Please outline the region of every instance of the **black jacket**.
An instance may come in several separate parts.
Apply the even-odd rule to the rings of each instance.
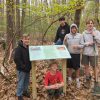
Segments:
[[[14,61],[16,65],[17,70],[25,72],[30,72],[31,68],[31,62],[29,60],[29,51],[28,46],[26,49],[23,45],[23,43],[21,40],[18,44],[18,46],[15,50]]]
[[[60,38],[61,40],[62,41],[63,41],[66,34],[70,33],[70,27],[66,22],[64,26],[62,26],[60,25],[57,31],[56,36],[54,42],[56,43]]]

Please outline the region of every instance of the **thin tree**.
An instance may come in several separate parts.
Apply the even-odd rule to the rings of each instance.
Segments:
[[[20,16],[21,18],[20,13],[20,0],[16,0],[16,30],[18,31],[17,36],[19,39],[21,35],[21,32],[17,30],[20,30],[20,25],[21,27],[20,22]]]
[[[6,42],[7,40],[6,45],[8,46],[10,42],[11,38],[12,38],[15,31],[14,32],[15,22],[15,18],[14,20],[15,16],[15,14],[14,10],[15,12],[14,7],[14,0],[6,0],[6,3],[7,7],[6,8],[7,12],[6,10],[7,18],[7,38]],[[12,48],[14,45],[14,39],[12,42]],[[7,50],[7,54],[11,53],[10,52],[10,48],[8,52]],[[8,56],[10,55],[5,55]]]

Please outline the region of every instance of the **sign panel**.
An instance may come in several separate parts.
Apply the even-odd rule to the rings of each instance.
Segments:
[[[63,59],[61,58],[65,59],[63,58],[67,59],[65,58],[71,58],[71,57],[65,45],[49,45],[45,46],[29,46],[29,49],[30,61],[37,60],[41,60],[54,59]]]

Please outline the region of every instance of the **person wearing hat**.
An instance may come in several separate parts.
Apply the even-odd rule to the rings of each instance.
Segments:
[[[57,30],[54,42],[55,45],[62,45],[63,43],[63,42],[65,35],[69,33],[70,31],[70,27],[67,23],[66,21],[65,23],[65,17],[60,17],[62,18],[59,18],[60,25]]]
[[[78,28],[76,24],[72,24],[70,28],[70,33],[65,36],[64,41],[63,41],[65,45],[66,45],[71,56],[71,57],[72,58],[67,60],[68,74],[68,83],[71,84],[72,80],[72,76],[73,68],[75,70],[76,74],[76,84],[77,88],[80,88],[79,73],[80,75],[79,71],[80,72],[79,68],[80,70],[80,58],[81,48],[83,48],[83,45],[80,44],[82,36],[79,32],[78,34]]]
[[[53,97],[57,98],[58,97],[63,93],[63,88],[61,88],[65,85],[64,84],[62,73],[58,70],[58,63],[56,61],[52,61],[49,66],[50,70],[46,72],[48,73],[45,74],[44,82],[45,88],[47,91],[48,95],[50,98]]]

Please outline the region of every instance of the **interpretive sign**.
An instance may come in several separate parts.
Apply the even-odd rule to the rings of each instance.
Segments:
[[[63,59],[67,58],[71,58],[71,57],[65,45],[49,45],[47,46],[29,46],[29,47],[30,61],[37,60],[41,60],[54,59],[62,59],[63,57]]]
[[[35,61],[38,60],[42,60],[57,59],[63,59],[62,62],[62,70],[64,82],[63,92],[66,94],[66,81],[67,73],[66,75],[67,68],[66,63],[67,65],[67,59],[71,58],[71,57],[65,45],[50,45],[46,46],[29,46],[29,50],[30,60],[32,63],[32,92],[33,100],[36,100],[37,99],[37,95],[36,80],[36,70]]]

